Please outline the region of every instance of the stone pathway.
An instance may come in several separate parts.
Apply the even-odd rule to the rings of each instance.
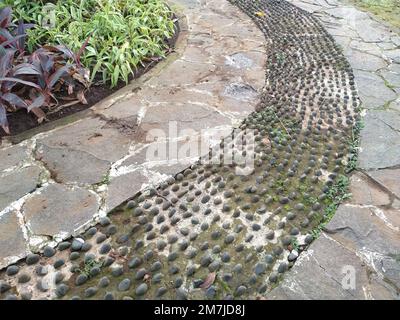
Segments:
[[[42,255],[30,254],[23,260],[0,271],[1,297],[7,299],[147,299],[151,298],[168,299],[253,299],[264,295],[277,285],[314,238],[312,234],[324,219],[325,212],[343,192],[341,188],[351,147],[353,126],[361,119],[358,110],[360,105],[351,68],[333,39],[313,16],[284,1],[260,1],[240,0],[231,2],[240,8],[259,26],[266,38],[267,71],[266,84],[256,111],[248,115],[240,126],[218,143],[212,151],[198,162],[173,177],[124,203],[88,231],[61,243],[55,248],[45,247]],[[212,6],[221,7],[221,1],[191,1],[190,5],[196,17]],[[235,8],[227,3],[218,23],[227,34],[240,34],[236,24],[223,25],[223,15]],[[250,98],[248,87],[235,84],[223,92],[235,96],[239,92]],[[241,144],[234,138],[251,134],[254,139]],[[145,125],[150,127],[162,119],[155,113]],[[178,82],[191,77],[179,75]],[[234,153],[234,161],[224,162]],[[241,162],[240,157],[245,157],[251,161]],[[240,108],[246,108],[247,102],[243,101]],[[161,73],[159,78],[172,76]]]
[[[266,38],[266,85],[256,112],[240,116],[246,119],[231,135],[253,130],[255,143],[246,145],[240,152],[254,157],[254,167],[235,162],[231,164],[199,162],[161,183],[158,188],[150,188],[120,206],[88,231],[61,243],[55,248],[46,245],[42,255],[30,254],[23,260],[0,271],[0,299],[142,299],[147,298],[170,299],[252,299],[262,297],[269,299],[306,298],[321,299],[398,298],[399,252],[399,178],[398,157],[391,147],[399,133],[394,102],[398,99],[398,88],[392,85],[381,93],[372,91],[382,80],[386,87],[388,83],[379,72],[389,70],[395,63],[397,38],[364,14],[332,1],[319,4],[294,1],[299,6],[315,13],[311,14],[284,1],[266,0],[260,1],[232,0],[232,4],[238,6],[260,27]],[[352,168],[351,156],[355,142],[352,133],[359,120],[359,93],[366,108],[359,158],[359,169],[351,177],[350,187],[354,195],[348,203],[342,204],[319,238],[309,246],[324,217],[337,199],[345,196],[346,169]],[[187,9],[189,32],[191,21],[211,8],[220,13],[217,28],[223,29],[222,34],[235,36],[243,31],[231,23],[222,23],[227,12],[251,24],[235,7],[224,2],[224,9],[220,11],[221,1],[182,1]],[[222,96],[241,97],[241,103],[230,105],[240,111],[256,97],[249,86],[234,82],[224,88]],[[141,111],[151,109],[151,105],[138,111],[139,127],[148,132],[159,122],[163,129],[163,103],[158,103],[156,112],[150,114],[148,122]],[[83,209],[73,210],[62,202],[56,204],[62,210],[73,214],[91,209],[93,198],[83,192],[75,192]],[[38,207],[48,215],[46,199],[37,194],[31,201],[27,212],[34,216]],[[333,39],[342,44],[347,37],[350,45],[355,40],[362,56],[355,59],[347,48],[343,52]],[[224,158],[226,147],[235,145],[229,135],[215,147],[217,159]],[[249,60],[241,55],[223,61],[248,66]],[[123,171],[140,163],[143,156],[138,150]],[[1,215],[10,226],[22,215],[8,213]],[[190,81],[185,91],[193,87],[190,75],[176,72],[178,81]],[[34,170],[21,170],[20,175],[44,178]],[[373,44],[385,53],[382,57],[365,49]],[[51,144],[52,137],[45,137],[44,148],[59,148]],[[6,229],[11,238],[20,236],[18,231],[10,227]],[[98,106],[93,112],[97,114],[107,112],[107,106]],[[173,76],[164,72],[157,77],[167,82]],[[62,173],[63,179],[79,180],[81,178]],[[43,223],[29,225],[39,233]],[[137,173],[155,169],[153,165],[149,168],[138,167]],[[376,155],[383,143],[385,155]],[[197,114],[199,108],[194,108],[188,119]],[[178,107],[172,115],[183,116]],[[143,90],[132,92],[131,100]],[[350,11],[357,19],[348,19]],[[384,39],[374,38],[375,31]],[[378,160],[387,155],[385,164]],[[61,192],[51,186],[51,193]],[[151,91],[146,97],[158,96]],[[132,191],[125,198],[133,196],[136,190]],[[129,178],[137,181],[140,175]],[[209,34],[201,39],[206,42]]]
[[[364,127],[361,132],[361,142],[357,172],[351,177],[350,188],[353,195],[350,201],[340,206],[334,217],[320,237],[300,257],[281,285],[266,296],[271,299],[400,299],[400,106],[400,36],[381,23],[375,20],[369,15],[339,1],[333,0],[315,0],[307,1],[293,0],[292,3],[312,13],[324,23],[325,27],[342,46],[345,55],[354,69],[355,79],[364,110]]]
[[[138,192],[158,183],[186,168],[208,149],[213,142],[206,139],[200,130],[214,131],[218,137],[228,134],[249,114],[253,111],[258,102],[258,95],[265,82],[265,52],[263,35],[244,13],[226,2],[208,1],[200,5],[195,1],[175,1],[174,6],[180,16],[179,20],[181,29],[175,52],[149,72],[112,96],[91,108],[84,118],[76,121],[77,116],[72,116],[69,123],[43,133],[39,133],[24,141],[14,145],[6,140],[2,142],[0,150],[0,269],[47,245],[53,246],[72,235],[77,235],[95,223],[108,212]],[[189,155],[171,154],[166,162],[147,159],[148,150],[169,139],[168,149],[175,141],[178,147],[189,137],[194,144],[203,144]],[[168,135],[153,142],[155,130],[162,130]]]

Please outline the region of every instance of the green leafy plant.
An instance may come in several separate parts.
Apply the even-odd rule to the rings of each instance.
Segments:
[[[102,268],[103,266],[103,262],[95,260],[96,259],[90,259],[86,261],[85,261],[82,268],[77,268],[76,271],[77,272],[80,274],[86,275],[89,278],[91,278],[91,270],[96,267],[97,268]]]
[[[53,45],[60,44],[65,45],[75,52],[79,49],[84,41],[90,36],[86,49],[81,58],[82,64],[91,69],[91,80],[110,83],[113,88],[120,80],[128,82],[129,76],[133,74],[139,65],[147,61],[157,60],[165,56],[167,46],[166,39],[171,37],[174,33],[174,24],[172,12],[161,0],[56,0],[51,10],[54,20],[52,25],[48,28],[46,25],[49,12],[44,10],[46,1],[17,0],[13,5],[17,7],[15,14],[15,19],[24,19],[28,22],[35,23],[40,27],[29,30],[28,48],[32,50],[40,45],[45,43]],[[29,18],[24,12],[29,11]],[[8,2],[15,2],[12,0],[4,0]]]
[[[331,220],[340,204],[344,201],[348,199],[352,196],[348,191],[349,187],[349,180],[345,175],[340,175],[335,183],[329,189],[327,193],[327,197],[325,201],[326,206],[324,212],[324,214],[318,226],[311,231],[314,238],[318,237],[325,226]]]

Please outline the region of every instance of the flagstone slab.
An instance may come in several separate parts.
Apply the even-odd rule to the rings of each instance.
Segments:
[[[90,185],[100,183],[107,174],[111,166],[109,161],[99,159],[91,154],[86,152],[67,148],[59,148],[49,147],[45,145],[39,144],[36,154],[37,159],[42,162],[51,173],[53,179],[60,183],[69,184],[73,183],[80,184],[86,184]]]
[[[69,187],[59,184],[49,184],[25,202],[22,208],[22,212],[27,225],[31,232],[35,235],[54,237],[61,234],[64,238],[71,234],[82,226],[91,221],[98,210],[100,205],[96,195],[82,188],[76,187]]]
[[[17,166],[27,158],[27,150],[26,146],[16,145],[4,149],[0,149],[0,172],[7,169]]]
[[[143,186],[149,183],[149,179],[139,171],[135,171],[112,178],[108,186],[107,193],[105,200],[106,204],[106,210],[108,211],[114,208],[141,190]]]
[[[368,172],[368,175],[378,182],[392,193],[398,197],[400,200],[400,169],[383,169],[385,170],[374,171]]]
[[[388,111],[369,111],[364,118],[365,126],[361,133],[361,147],[359,155],[359,166],[364,169],[381,169],[400,165],[400,121],[400,114],[394,111],[386,110]]]
[[[15,211],[10,211],[0,215],[0,257],[14,257],[17,259],[24,256],[27,251],[27,243],[26,241]],[[7,261],[4,262],[0,259],[0,268],[4,267]]]
[[[328,236],[323,235],[318,240],[311,245],[307,251],[299,259],[280,285],[268,294],[269,299],[287,300],[288,299],[311,300],[329,300],[392,299],[396,298],[396,291],[376,275],[370,273],[370,270],[361,259],[352,252]]]
[[[382,107],[388,102],[396,99],[397,95],[392,89],[388,88],[383,79],[377,75],[373,73],[359,70],[355,70],[354,72],[360,97],[362,102],[362,106],[367,109],[377,109]]]
[[[0,176],[0,212],[12,203],[12,202],[16,201],[29,193],[34,191],[37,187],[40,181],[40,174],[43,170],[37,166],[29,166],[24,168],[23,168],[16,171],[12,171],[4,175]]]

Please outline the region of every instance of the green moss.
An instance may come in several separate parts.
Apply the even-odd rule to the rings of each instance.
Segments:
[[[348,0],[354,4],[361,9],[362,9],[371,13],[395,27],[400,28],[400,0]]]

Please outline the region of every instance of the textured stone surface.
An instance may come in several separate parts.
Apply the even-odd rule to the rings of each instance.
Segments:
[[[132,137],[132,133],[128,128],[125,132],[123,126],[118,126],[118,123],[111,121],[106,121],[96,118],[87,118],[79,121],[70,125],[56,129],[50,134],[42,138],[38,139],[38,144],[43,144],[49,147],[60,148],[64,148],[72,150],[81,151],[88,153],[99,159],[113,162],[123,157],[128,151]]]
[[[78,151],[73,149],[49,147],[45,145],[40,145],[36,153],[36,157],[42,162],[51,173],[53,178],[59,183],[65,183],[90,184],[100,183],[110,168],[110,162],[103,160],[97,158],[91,154],[84,151]]]
[[[374,274],[371,271],[359,257],[349,250],[328,236],[324,235],[314,243],[310,247],[306,253],[304,253],[283,281],[277,288],[272,290],[267,296],[271,299],[289,299],[336,300],[343,299],[347,300],[360,299],[395,299],[397,295],[395,290]],[[355,278],[354,284],[348,281],[346,277],[348,270],[353,274]]]
[[[400,80],[399,64],[384,65],[389,61],[397,59],[397,38],[387,27],[373,20],[365,13],[336,1],[329,1],[329,7],[325,1],[315,1],[312,9],[307,1],[294,0],[293,3],[311,12],[317,11],[328,30],[343,47],[345,53],[355,71],[355,79],[364,108],[381,110],[367,111],[364,121],[365,125],[361,133],[361,146],[359,156],[359,166],[370,171],[353,174],[350,183],[350,190],[353,196],[349,204],[342,204],[324,234],[313,243],[306,254],[300,256],[296,264],[280,286],[273,290],[269,296],[280,299],[317,299],[321,298],[332,299],[399,299],[399,253],[400,205],[398,190],[399,180],[397,167],[400,163],[399,126],[399,95],[398,84]],[[354,292],[345,291],[341,282],[346,274],[336,274],[346,264],[356,268],[356,287]],[[382,67],[375,73],[376,67]]]
[[[395,99],[396,95],[391,89],[387,87],[383,79],[377,75],[369,72],[356,70],[355,75],[359,92],[364,108],[371,109],[376,109],[382,107],[387,102]]]
[[[400,169],[384,169],[386,170],[373,171],[368,173],[373,179],[377,181],[394,194],[400,199]]]
[[[15,211],[10,211],[5,213],[0,216],[0,268],[4,267],[7,263],[7,260],[2,260],[5,258],[11,259],[17,257],[21,257],[26,254],[27,248],[26,241]]]
[[[169,136],[169,121],[176,121],[177,123],[178,131],[190,129],[199,132],[204,129],[216,127],[216,126],[230,124],[231,122],[228,118],[221,115],[210,107],[193,104],[186,104],[182,105],[174,104],[170,104],[166,105],[160,105],[150,109],[142,121],[141,128],[146,132],[154,128],[163,130]],[[188,114],[190,114],[190,118],[188,118]]]
[[[40,180],[39,178],[42,170],[37,166],[30,166],[23,168],[16,171],[12,171],[4,175],[0,176],[0,211],[1,211],[13,202],[24,196],[29,193],[35,190]]]
[[[177,14],[181,30],[174,50],[165,61],[158,64],[148,72],[88,110],[87,116],[38,135],[19,145],[0,149],[0,171],[24,164],[42,166],[47,180],[58,183],[56,190],[46,191],[55,196],[64,213],[32,208],[35,217],[32,225],[36,232],[52,234],[63,229],[70,231],[80,223],[85,223],[90,216],[110,210],[139,191],[144,183],[156,183],[183,170],[198,158],[187,158],[185,163],[165,162],[148,164],[145,157],[133,152],[144,143],[154,142],[146,140],[150,129],[163,130],[166,140],[170,138],[168,121],[177,121],[179,137],[196,136],[204,129],[224,128],[228,131],[253,111],[259,101],[258,94],[264,85],[266,56],[263,34],[244,13],[227,2],[213,1],[181,1]],[[7,185],[3,184],[4,173],[0,178],[0,210],[36,188],[33,179],[21,175],[16,171],[8,178],[13,184]],[[89,191],[97,194],[100,203],[89,204],[88,210],[67,210],[70,202],[86,199]],[[232,98],[225,95],[225,88],[233,83],[242,83],[251,88],[251,97],[244,91]],[[30,204],[38,206],[40,195],[36,195],[23,206],[28,213]],[[79,186],[82,198],[76,197],[77,191],[71,192],[73,186]],[[39,226],[39,221],[46,220],[49,227]],[[64,199],[59,190],[69,189]],[[141,173],[146,168],[149,179]],[[209,142],[205,140],[207,150]],[[65,221],[61,220],[62,213]]]
[[[258,162],[260,172],[268,172],[268,178],[254,174],[237,182],[229,182],[229,169],[216,166],[194,166],[167,183],[162,183],[156,193],[143,194],[117,209],[109,219],[104,219],[96,227],[96,245],[91,239],[93,232],[81,236],[86,240],[74,239],[72,250],[93,250],[83,258],[76,252],[71,253],[71,261],[78,259],[75,265],[86,264],[91,259],[103,261],[104,273],[117,277],[129,272],[132,283],[131,296],[124,296],[111,287],[113,298],[126,299],[157,296],[184,299],[205,296],[201,290],[192,290],[192,282],[198,284],[209,277],[211,271],[219,270],[228,284],[221,286],[216,282],[204,293],[209,299],[232,291],[239,297],[252,297],[262,294],[283,275],[276,275],[271,269],[283,274],[288,268],[288,260],[297,258],[297,251],[292,249],[292,240],[303,241],[301,233],[310,232],[315,226],[305,219],[297,229],[297,224],[311,208],[320,207],[315,204],[291,203],[292,198],[282,196],[290,184],[280,179],[289,171],[284,168],[285,161],[308,154],[300,148],[293,150],[281,131],[282,122],[298,114],[285,107],[300,104],[299,96],[289,91],[298,85],[290,82],[294,69],[279,66],[285,59],[281,52],[297,53],[297,46],[280,46],[282,38],[276,35],[283,29],[297,39],[295,44],[308,42],[297,30],[310,31],[294,19],[299,18],[314,22],[308,15],[284,3],[241,1],[241,5],[257,20],[259,15],[253,11],[267,8],[265,22],[274,32],[271,37],[282,51],[273,46],[267,77],[270,91],[265,94],[263,101],[267,108],[251,115],[244,123],[258,130],[259,143],[256,147],[266,149],[268,156]],[[314,242],[307,252],[301,254],[296,264],[284,277],[284,282],[270,293],[266,298],[337,299],[398,299],[398,272],[399,200],[393,192],[389,193],[362,174],[352,180],[352,188],[362,189],[369,193],[355,195],[358,203],[342,205],[320,238]],[[345,125],[333,136],[315,121],[324,114],[310,115],[312,111],[324,108],[324,95],[313,86],[304,96],[319,97],[316,109],[306,102],[300,113],[303,122],[316,130],[307,129],[307,139],[302,136],[304,126],[288,132],[296,143],[301,136],[305,145],[309,143],[319,145],[321,137],[334,140],[335,151],[323,148],[329,157],[333,154],[340,173],[341,158],[346,151],[346,143],[338,144],[339,139],[347,141],[350,127]],[[368,43],[379,43],[378,37],[386,39],[385,30],[358,10],[337,8],[331,12],[347,25],[341,31],[347,36],[359,37]],[[219,21],[213,30],[232,37],[249,36],[250,25],[233,25],[224,15],[229,16],[235,11],[228,5],[221,13],[194,12],[188,21],[198,21],[193,29],[199,32],[206,29],[208,23]],[[109,185],[101,191],[120,193],[117,187],[132,188],[130,197],[136,193],[142,177],[136,176],[123,180],[131,174],[142,173],[152,181],[152,171],[131,171],[122,166],[112,169]],[[103,298],[111,295],[95,285],[97,278],[91,284],[77,287],[60,284],[52,294],[60,297]],[[344,88],[355,103],[346,105],[346,125],[352,123],[354,114],[348,111],[357,106],[357,90],[337,82],[326,90],[334,95]],[[387,135],[387,130],[398,131],[395,119],[385,114],[381,115],[370,113],[389,128],[382,131],[382,136]],[[215,74],[204,75],[205,82],[193,84],[197,91],[213,85],[219,76],[219,69],[215,69]],[[204,71],[199,62],[204,53],[200,50],[193,50],[187,56],[194,70]],[[271,20],[282,11],[280,6],[294,12],[278,29]],[[334,113],[331,102],[325,108],[340,124],[343,120],[342,97],[339,93],[339,106]],[[355,287],[348,288],[343,284],[345,267],[355,271]],[[271,197],[266,206],[258,206],[266,192],[277,192],[281,204],[289,204],[283,208]],[[158,110],[149,102],[136,116],[138,130],[150,109]],[[318,61],[322,61],[321,47],[311,43],[306,53]],[[253,100],[242,87],[237,87],[239,93],[230,94],[230,98],[239,101]],[[312,150],[309,161],[310,168],[305,168],[305,180],[316,164],[313,153],[321,156],[319,148]],[[205,8],[222,5],[219,1],[191,2],[190,6]],[[322,28],[314,30],[325,34],[321,43],[329,47],[328,53],[337,52]],[[321,187],[318,176],[312,178],[316,185],[309,189],[313,196],[318,196]],[[327,72],[322,75],[304,71],[298,76],[309,75],[317,81],[326,80]],[[231,87],[244,81],[233,79],[217,89]],[[154,285],[161,280],[174,285],[174,289]],[[351,70],[343,71],[342,83],[349,81]],[[180,74],[177,79],[186,87],[185,81],[191,82],[195,77],[183,78]],[[217,243],[223,244],[223,263],[216,259],[221,248]],[[207,53],[222,51],[220,47],[209,46]],[[266,180],[270,182],[266,191],[258,187]],[[333,58],[328,68],[336,69],[338,61]],[[260,259],[273,264],[267,271]],[[383,92],[383,105],[387,103],[388,93]],[[89,272],[96,275],[101,271],[94,267]],[[293,53],[294,60],[303,62],[302,58]],[[229,217],[240,217],[239,225]],[[279,222],[269,218],[272,211]],[[13,284],[19,293],[22,284]],[[367,32],[356,32],[364,25]],[[296,213],[286,212],[292,205]],[[307,7],[319,7],[318,0],[314,6],[307,3]],[[101,256],[111,248],[110,256]],[[371,136],[371,143],[377,143],[376,137]],[[309,64],[297,63],[300,69]],[[106,245],[98,245],[105,240],[110,237]],[[270,228],[276,232],[266,233],[266,228]],[[243,196],[231,200],[233,194]],[[139,160],[129,166],[141,165]],[[377,99],[378,90],[371,95]],[[286,155],[278,152],[287,149]],[[132,151],[129,147],[128,160]],[[76,276],[72,275],[65,283]],[[238,209],[233,212],[232,205]],[[356,81],[362,79],[356,75]],[[270,252],[275,255],[263,255]],[[186,274],[183,280],[181,272]]]
[[[0,149],[0,172],[9,168],[17,166],[20,163],[26,158],[27,154],[26,147],[18,145],[10,147],[4,149]]]
[[[400,252],[400,244],[398,240],[400,233],[399,224],[395,221],[390,221],[375,208],[371,207],[347,204],[340,206],[334,217],[326,227],[327,232],[336,240],[343,244],[347,248],[356,252],[370,254],[364,258],[369,258],[374,259],[374,252],[379,256],[383,256]]]
[[[369,111],[364,118],[365,126],[361,133],[361,147],[359,157],[359,166],[364,169],[379,169],[396,166],[400,164],[400,133],[399,129],[400,119],[400,114],[394,111]]]
[[[109,182],[106,198],[106,206],[107,210],[110,210],[117,206],[130,197],[131,197],[141,190],[143,184],[148,183],[148,179],[139,171],[135,171],[130,173],[119,176],[111,179],[110,184]]]
[[[23,213],[27,224],[32,232],[37,235],[53,236],[62,233],[71,234],[73,231],[91,220],[99,207],[99,203],[95,195],[88,191],[78,187],[69,188],[59,184],[50,184],[25,202],[23,206]]]
[[[348,60],[354,69],[364,70],[369,71],[375,71],[379,69],[383,68],[387,66],[387,64],[383,59],[373,55],[363,52],[361,52],[357,50],[352,50],[351,53],[347,57]]]
[[[350,191],[352,195],[352,203],[356,204],[365,205],[375,205],[380,206],[387,205],[391,203],[390,195],[381,189],[377,184],[373,182],[365,175],[361,173],[357,172],[351,177],[350,184]]]
[[[144,153],[143,138],[132,145],[125,157],[112,166],[107,184],[96,189],[103,195],[116,193],[109,196],[110,201],[116,201],[118,195],[132,198],[118,207],[98,224],[72,241],[71,248],[58,251],[57,258],[64,256],[77,272],[66,276],[60,285],[50,293],[52,297],[94,299],[137,299],[158,298],[163,299],[232,298],[258,298],[272,288],[291,266],[310,241],[311,233],[321,220],[321,216],[309,214],[311,210],[322,211],[328,203],[316,201],[317,197],[323,199],[329,173],[333,170],[339,174],[344,174],[351,125],[357,120],[359,102],[356,89],[352,82],[352,72],[339,49],[315,18],[284,2],[242,0],[235,3],[255,21],[260,23],[271,45],[266,47],[268,60],[266,85],[256,112],[252,112],[229,136],[222,140],[218,137],[217,160],[235,150],[235,162],[198,163],[160,183],[154,167],[146,168],[144,162],[149,160]],[[215,127],[217,114],[233,122],[238,119],[233,112],[227,112],[229,106],[222,107],[226,101],[237,101],[234,107],[246,111],[251,110],[257,89],[245,79],[247,68],[237,68],[225,63],[218,65],[214,73],[190,83],[196,77],[177,75],[177,83],[196,93],[224,94],[216,106],[197,100],[199,95],[194,95],[189,103],[167,103],[163,101],[149,101],[138,117],[138,136],[153,128],[162,128],[169,119],[192,123],[194,128]],[[244,24],[232,22],[233,17],[241,17],[238,8],[221,1],[198,2],[197,11],[189,12],[188,21],[198,21],[192,28],[208,39],[216,34],[224,35],[218,46],[212,45],[207,48],[208,55],[224,58],[231,49],[242,50],[231,45],[240,37],[251,43],[253,25],[243,16]],[[247,129],[253,129],[255,144],[247,141],[242,149],[232,140],[236,134],[246,133]],[[135,195],[141,183],[141,174],[156,186]],[[83,264],[93,278],[88,283],[77,277]],[[198,60],[205,53],[200,50],[192,50],[186,59]],[[174,93],[164,92],[153,100],[163,100]],[[240,156],[251,156],[248,164],[239,164]],[[223,70],[230,70],[222,85],[219,81]],[[123,279],[130,279],[130,286],[117,287]],[[154,77],[147,85],[157,88]],[[199,62],[190,62],[202,73]],[[19,293],[22,284],[17,283],[13,285]],[[173,86],[173,82],[164,83],[164,88]],[[261,11],[265,13],[265,19],[258,19]],[[158,79],[166,80],[167,76],[163,73]],[[61,272],[67,268],[57,264]],[[312,40],[303,34],[313,34]],[[139,90],[138,95],[150,90]],[[110,279],[102,281],[105,275]],[[187,105],[186,109],[177,108]]]

